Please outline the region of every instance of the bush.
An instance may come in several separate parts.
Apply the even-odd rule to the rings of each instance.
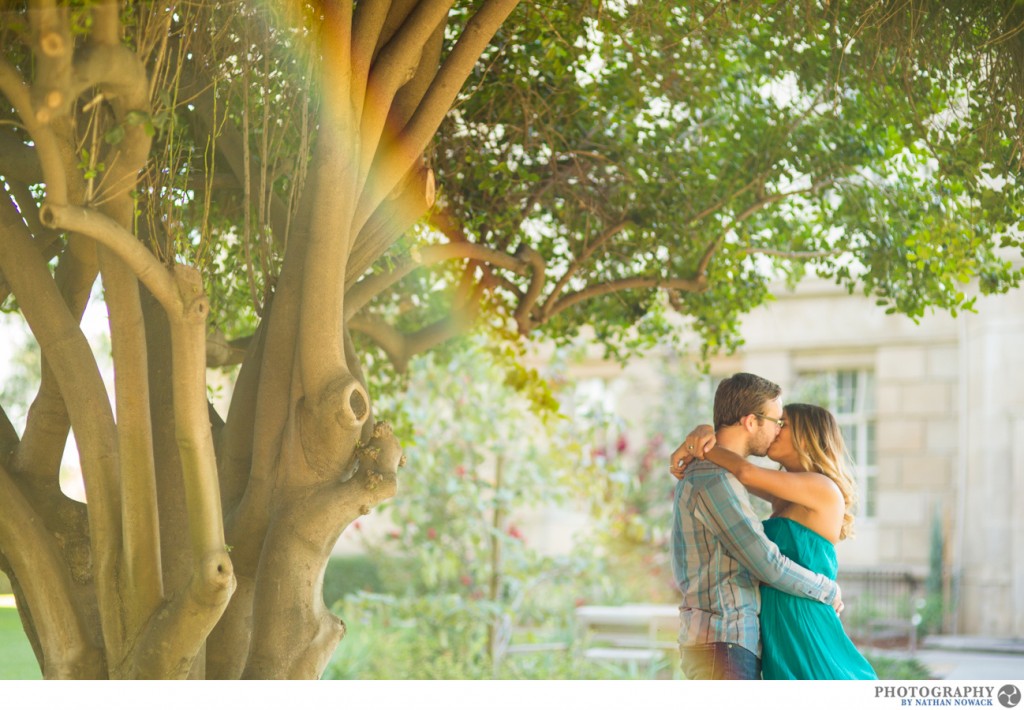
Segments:
[[[572,647],[572,631],[564,624],[571,616],[571,611],[550,619],[551,625],[537,631],[545,641],[558,640],[565,642],[565,649],[503,656],[496,664],[490,653],[491,631],[502,623],[502,605],[491,601],[467,599],[459,595],[445,594],[405,597],[383,594],[357,593],[347,597],[333,608],[346,622],[348,631],[324,674],[324,679],[349,679],[372,680],[495,679],[518,680],[627,679],[650,678],[655,671],[665,671],[661,666],[652,670],[633,668],[620,664],[596,664],[580,658]],[[667,659],[664,665],[670,665],[673,659]]]
[[[468,600],[456,595],[399,597],[385,594],[357,593],[346,598],[334,610],[344,619],[349,630],[327,670],[325,677],[335,679],[478,679],[491,677],[491,665],[488,653],[488,630],[499,616],[498,606],[487,602]]]
[[[332,557],[329,561],[325,573],[323,594],[326,605],[331,606],[346,596],[360,592],[399,594],[413,585],[417,575],[417,563],[416,559],[379,554],[369,555],[356,555]]]
[[[930,670],[919,660],[912,658],[899,658],[887,656],[865,654],[867,659],[875,670],[880,680],[933,680]]]

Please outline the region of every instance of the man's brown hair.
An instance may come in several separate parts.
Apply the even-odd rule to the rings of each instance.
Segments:
[[[721,381],[716,390],[714,402],[714,430],[738,423],[741,418],[752,413],[764,414],[764,404],[779,397],[781,393],[781,386],[751,373],[738,373]]]

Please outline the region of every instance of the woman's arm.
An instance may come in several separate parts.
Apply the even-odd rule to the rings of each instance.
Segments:
[[[804,506],[812,510],[821,510],[823,506],[833,503],[839,491],[835,483],[825,475],[813,472],[791,472],[768,469],[754,464],[730,450],[716,446],[705,454],[705,459],[713,462],[731,472],[750,491],[769,500],[773,498],[791,502]]]
[[[673,453],[670,459],[670,470],[677,479],[681,479],[683,469],[696,458],[703,459],[705,452],[709,450],[716,444],[715,430],[709,425],[704,424],[698,426],[688,434],[685,440]]]
[[[684,476],[686,467],[695,460],[704,460],[707,452],[714,448],[717,440],[712,426],[704,424],[698,426],[689,433],[683,443],[676,449],[671,458],[670,471],[674,477],[681,480]],[[750,493],[769,502],[775,508],[778,502],[776,497],[764,491],[751,486],[745,486]]]

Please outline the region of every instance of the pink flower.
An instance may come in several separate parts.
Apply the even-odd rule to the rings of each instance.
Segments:
[[[437,538],[437,532],[435,528],[431,527],[427,529],[427,537],[432,540]]]

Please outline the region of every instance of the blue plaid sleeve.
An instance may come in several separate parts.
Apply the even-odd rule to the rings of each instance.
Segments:
[[[735,478],[729,475],[711,476],[697,492],[695,511],[703,524],[713,531],[727,551],[758,579],[789,594],[806,597],[829,604],[834,600],[838,588],[834,581],[823,575],[812,572],[798,565],[781,553],[778,547],[765,536],[762,526],[750,504],[749,497]]]

